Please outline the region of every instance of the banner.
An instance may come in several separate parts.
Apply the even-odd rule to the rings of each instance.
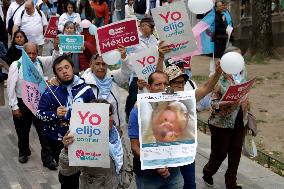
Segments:
[[[140,154],[141,168],[142,170],[169,167],[176,167],[193,163],[196,155],[197,139],[197,123],[196,106],[195,91],[186,91],[184,92],[178,92],[174,94],[154,93],[148,93],[138,94],[137,98],[138,106],[139,139],[140,143]]]
[[[51,16],[46,30],[44,36],[46,38],[55,38],[57,36],[58,26],[58,22],[59,18],[56,16]]]
[[[125,47],[131,46],[139,44],[139,40],[137,27],[137,23],[136,19],[127,19],[100,27],[97,30],[96,36],[97,42],[97,47],[99,54],[102,54],[118,48],[119,44],[124,46]]]
[[[66,52],[75,53],[81,53],[83,52],[82,48],[84,45],[84,36],[82,35],[59,35],[60,43],[60,48],[62,49],[63,53],[68,53]]]
[[[173,3],[163,6],[155,8],[151,10],[152,12],[153,18],[155,22],[158,35],[159,35],[160,41],[165,41],[165,43],[172,47],[172,51],[166,54],[165,57],[168,58],[181,55],[187,53],[195,51],[197,49],[197,45],[195,39],[193,35],[192,28],[190,24],[189,15],[187,11],[186,6],[187,6],[184,1],[178,1]]]
[[[244,83],[232,86],[231,85],[221,99],[220,102],[223,101],[237,101],[239,100],[246,95],[247,95],[253,85],[255,81],[255,78],[252,79]]]
[[[101,103],[74,103],[72,106],[72,110],[70,122],[70,128],[71,132],[74,136],[75,141],[69,146],[68,150],[69,166],[80,166],[97,167],[110,168],[109,145],[109,104]]]
[[[150,74],[156,71],[156,67],[158,60],[159,56],[158,49],[156,48],[151,47],[137,53],[133,53],[130,57],[130,62],[131,62],[136,73],[139,79],[142,79],[148,82],[148,78]]]
[[[21,64],[23,73],[22,92],[22,99],[25,105],[30,109],[33,114],[37,114],[36,113],[41,95],[43,94],[47,86],[45,81],[43,77],[36,68],[34,64],[30,59],[26,52],[22,49],[22,60]]]

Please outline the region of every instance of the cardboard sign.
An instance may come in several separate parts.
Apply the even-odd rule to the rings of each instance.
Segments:
[[[137,27],[137,23],[136,19],[128,19],[126,20],[125,20],[106,25],[106,26],[99,27],[97,30],[96,36],[97,42],[97,48],[99,53],[102,54],[118,48],[118,45],[122,45],[125,47],[131,46],[139,44],[139,40]]]
[[[220,102],[223,101],[237,101],[239,100],[246,95],[247,95],[253,85],[255,81],[255,78],[252,79],[244,83],[232,86],[231,85],[221,99]]]
[[[57,36],[58,26],[58,22],[59,18],[56,16],[51,16],[46,30],[44,36],[46,38],[55,38]]]
[[[97,167],[110,168],[109,145],[109,104],[101,103],[74,103],[72,106],[72,110],[70,122],[70,133],[74,135],[74,141],[68,148],[69,166],[80,166]]]
[[[132,54],[130,58],[130,62],[131,62],[136,73],[139,79],[142,79],[146,81],[147,83],[149,75],[154,72],[155,72],[159,56],[158,49],[156,48],[149,48],[147,49],[146,49],[137,53]]]
[[[152,13],[156,26],[157,32],[161,41],[165,41],[165,43],[172,47],[172,51],[166,54],[165,57],[168,58],[172,57],[195,51],[197,48],[197,44],[193,35],[192,28],[190,24],[189,15],[186,9],[186,5],[184,1],[178,1],[173,3],[163,6],[152,9]]]
[[[41,96],[44,92],[47,86],[47,85],[43,77],[39,72],[34,65],[34,64],[30,59],[27,54],[23,49],[22,52],[22,60],[21,64],[23,73],[22,92],[22,99],[24,103],[31,111],[35,116],[38,107],[39,101]]]
[[[169,167],[176,167],[193,163],[196,155],[197,137],[197,126],[196,103],[194,91],[187,91],[183,92],[177,92],[176,94],[148,93],[138,94],[137,98],[138,106],[139,139],[140,143],[140,154],[141,168],[142,170]]]
[[[84,36],[82,35],[59,35],[60,43],[60,48],[61,48],[63,53],[71,52],[72,53],[83,53],[82,48],[84,44]]]

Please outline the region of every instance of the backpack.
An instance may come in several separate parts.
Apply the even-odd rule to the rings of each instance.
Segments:
[[[8,32],[11,36],[12,35],[13,27],[14,26],[14,22],[13,18],[18,9],[26,2],[24,1],[23,3],[19,5],[19,6],[15,11],[12,16],[8,21]]]
[[[42,19],[42,14],[38,7],[35,7],[35,8],[39,14]],[[21,14],[21,20],[22,20],[25,10],[23,10]]]
[[[42,21],[42,13],[37,6],[36,8],[35,6],[35,8],[40,16],[41,18]],[[24,9],[21,14],[21,17],[20,17],[22,21],[22,19],[25,11]],[[44,27],[43,29],[43,35],[44,33]],[[19,28],[20,30],[20,27]]]

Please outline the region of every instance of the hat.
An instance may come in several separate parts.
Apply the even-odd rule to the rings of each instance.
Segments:
[[[189,78],[189,76],[181,71],[181,70],[178,66],[174,65],[171,65],[167,67],[164,71],[168,76],[169,77],[169,81],[170,81],[180,76],[183,76],[186,82]]]
[[[154,21],[152,17],[148,16],[149,17],[145,17],[141,19],[140,24],[143,23],[147,23],[154,27],[155,25]]]
[[[175,61],[170,58],[169,58],[165,60],[165,66],[168,67],[172,65],[177,65],[179,67],[184,67],[184,63],[185,65],[186,63],[183,59],[177,60]]]

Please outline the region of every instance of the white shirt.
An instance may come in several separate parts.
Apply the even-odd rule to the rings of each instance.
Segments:
[[[136,14],[135,16],[133,5],[131,6],[128,5],[128,4],[126,5],[125,6],[125,18],[136,18]]]
[[[22,31],[25,32],[29,42],[33,42],[37,44],[38,45],[43,45],[44,43],[43,27],[46,26],[47,26],[48,23],[46,18],[43,12],[41,10],[42,16],[40,16],[40,15],[36,9],[35,10],[33,14],[34,15],[28,15],[25,11],[21,20],[21,12],[19,15],[18,13],[15,21],[14,24],[21,28]]]
[[[70,15],[66,13],[63,13],[59,18],[58,26],[58,30],[63,33],[64,26],[67,21],[71,21],[71,22],[79,24],[80,26],[79,28],[76,28],[76,32],[78,33],[82,32],[80,31],[82,27],[81,28],[81,18],[79,14],[78,13],[74,13],[74,12]]]
[[[18,102],[17,98],[22,98],[22,83],[23,79],[22,64],[18,70],[18,61],[15,61],[10,65],[9,70],[7,82],[7,93],[9,102],[9,106],[13,109],[11,110],[16,110],[20,107],[17,106]],[[60,56],[60,55],[59,51],[54,51],[52,56],[48,56],[44,57],[40,56],[36,57],[41,61],[43,65],[43,70],[38,60],[35,64],[36,69],[37,69],[42,76],[43,78],[44,74],[43,73],[47,71],[49,69],[51,69],[53,62],[56,58]],[[21,58],[19,60],[21,63]]]
[[[9,20],[13,15],[15,11],[20,5],[15,2],[12,2],[9,7],[7,12],[6,19],[6,29],[8,29],[8,24]],[[17,11],[14,16],[13,19],[14,23],[15,22],[15,18],[16,18],[18,14],[19,16],[24,9],[25,5],[22,5]]]

